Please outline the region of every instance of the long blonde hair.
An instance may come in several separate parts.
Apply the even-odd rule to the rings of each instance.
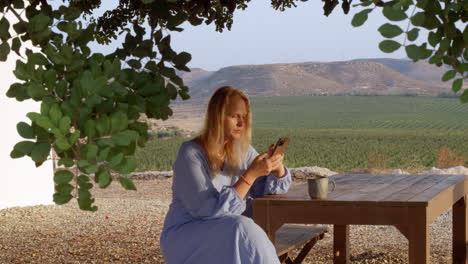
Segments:
[[[217,89],[210,99],[206,111],[204,127],[199,135],[195,138],[205,151],[210,169],[214,178],[221,169],[218,164],[222,164],[224,160],[216,154],[224,152],[227,159],[228,173],[232,177],[240,168],[241,163],[248,151],[249,146],[251,142],[251,128],[252,118],[250,108],[250,103],[248,97],[241,91],[235,88],[228,86],[224,86]],[[245,127],[242,132],[241,137],[237,140],[229,140],[223,150],[225,138],[224,137],[224,123],[226,107],[235,95],[239,96],[246,103],[247,113],[247,118],[245,121]]]

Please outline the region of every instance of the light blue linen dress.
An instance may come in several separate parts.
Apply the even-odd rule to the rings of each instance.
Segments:
[[[227,176],[227,166],[225,165],[223,171],[213,179],[210,173],[206,157],[202,148],[195,141],[185,141],[180,147],[173,165],[174,174],[172,188],[172,202],[167,213],[160,239],[160,245],[165,261],[170,264],[280,264],[275,249],[265,232],[252,220],[251,199],[269,194],[287,193],[292,180],[290,171],[285,167],[286,174],[283,178],[278,178],[271,174],[257,178],[244,199],[242,200],[233,186],[259,153],[251,145],[245,159],[242,163],[240,170],[235,176]]]

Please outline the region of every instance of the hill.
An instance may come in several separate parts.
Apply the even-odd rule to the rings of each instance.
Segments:
[[[188,73],[180,74],[189,87],[192,98],[205,98],[210,96],[214,90],[223,85],[228,85],[239,88],[251,96],[292,96],[315,95],[335,95],[339,94],[354,95],[392,95],[401,94],[434,95],[450,92],[448,84],[440,82],[440,78],[445,70],[424,62],[413,63],[412,61],[400,59],[362,59],[353,61],[331,62],[282,63],[278,64],[229,66],[214,72],[207,71],[197,68]]]

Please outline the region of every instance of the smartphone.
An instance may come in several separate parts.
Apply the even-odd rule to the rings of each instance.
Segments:
[[[289,143],[290,139],[286,137],[281,137],[283,138],[279,138],[275,145],[273,150],[273,154],[272,156],[276,154],[284,154]]]

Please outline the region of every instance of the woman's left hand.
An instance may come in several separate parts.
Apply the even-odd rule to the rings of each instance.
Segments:
[[[283,163],[284,158],[284,154],[277,154],[274,156],[278,155],[280,156],[279,160],[281,161],[279,162],[278,162],[276,167],[272,169],[271,173],[273,173],[276,177],[280,178],[284,176],[285,176],[285,171]],[[275,144],[271,144],[269,147],[269,156],[271,157],[273,153],[274,145]]]

